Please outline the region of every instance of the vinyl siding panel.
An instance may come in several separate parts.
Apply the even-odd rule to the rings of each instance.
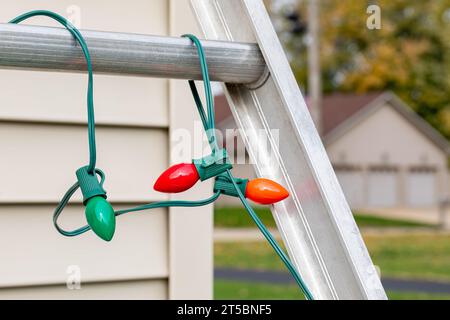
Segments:
[[[0,252],[0,288],[19,286],[38,286],[66,283],[68,266],[76,266],[80,269],[82,283],[89,282],[98,282],[140,279],[163,279],[168,277],[168,240],[167,209],[159,209],[145,212],[133,213],[119,217],[115,236],[112,242],[104,242],[90,232],[78,237],[69,238],[61,236],[54,228],[52,222],[53,206],[41,205],[43,206],[2,205],[0,209],[0,241],[2,248]],[[84,210],[82,206],[75,205],[67,208],[60,218],[60,224],[69,231],[85,224]],[[117,210],[125,206],[115,206]]]
[[[167,299],[168,295],[167,290],[167,280],[139,280],[137,281],[126,281],[103,283],[90,283],[82,285],[81,290],[68,290],[65,285],[46,286],[34,287],[20,287],[16,288],[0,289],[0,299],[55,299],[59,300],[74,299],[119,299],[123,300],[132,299],[134,300],[139,299]]]
[[[87,75],[83,74],[43,72],[35,72],[12,70],[0,70],[0,86],[2,90],[0,97],[0,105],[5,106],[0,109],[0,119],[7,120],[42,122],[73,123],[86,123],[87,119],[86,93],[87,87]],[[107,75],[94,75],[94,102],[96,122],[100,124],[122,125],[152,127],[168,127],[167,95],[167,80]]]
[[[0,203],[57,203],[68,188],[76,181],[75,170],[88,163],[87,129],[83,126],[35,124],[25,123],[10,123],[0,122],[0,148],[2,155],[0,159],[0,175],[2,182],[0,186]],[[156,200],[166,199],[166,195],[154,191],[151,184],[167,166],[168,160],[168,143],[167,130],[158,129],[98,127],[97,132],[97,144],[98,160],[97,167],[103,170],[106,175],[105,188],[111,201],[116,202],[145,202]],[[79,192],[74,196],[73,201],[81,202],[81,193]]]

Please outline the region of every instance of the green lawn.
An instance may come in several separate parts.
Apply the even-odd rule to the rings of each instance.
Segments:
[[[436,226],[428,224],[410,221],[395,219],[390,219],[376,216],[364,213],[356,212],[355,211],[354,216],[356,222],[360,228],[365,227],[399,227],[408,228],[427,227],[432,228]]]
[[[418,234],[384,234],[363,236],[371,256],[375,264],[380,267],[382,276],[450,281],[450,235],[416,233]],[[215,243],[214,248],[215,266],[232,268],[287,271],[270,246],[265,242],[241,242],[237,243]],[[272,284],[234,281],[216,280],[214,291],[215,299],[301,299],[303,298],[296,285],[278,285]],[[215,210],[215,226],[228,227],[253,227],[252,222],[244,211],[238,208],[220,208]],[[364,214],[356,213],[355,217],[359,227],[405,227],[410,228],[431,226],[396,220],[379,218]],[[422,299],[450,299],[450,295],[438,295],[422,293],[404,292],[388,292],[388,298],[398,300],[407,299],[411,300]],[[274,227],[274,222],[269,210],[257,208],[257,212],[267,226]]]
[[[302,300],[304,299],[298,288],[293,285],[278,285],[259,283],[218,280],[217,280],[214,283],[214,299],[232,300],[239,299],[255,300],[259,299],[264,300]],[[450,300],[450,295],[439,295],[420,293],[398,292],[387,292],[389,299],[398,300]]]
[[[216,227],[230,227],[237,228],[254,227],[254,224],[244,209],[239,207],[228,207],[224,208],[215,208],[214,223]],[[432,227],[432,225],[400,220],[383,218],[364,213],[354,212],[355,219],[359,227]],[[256,212],[267,227],[275,227],[275,223],[272,216],[270,209],[257,207],[255,210]]]
[[[215,267],[223,267],[245,269],[272,270],[285,270],[284,266],[268,243],[264,242],[235,242],[231,243],[214,243],[214,263]]]
[[[365,236],[365,241],[374,263],[380,267],[382,275],[439,280],[443,280],[450,281],[450,235],[436,234],[404,235]]]
[[[277,285],[260,283],[220,280],[214,280],[214,299],[232,300],[235,299],[242,300],[240,299],[255,300],[275,300],[279,299],[286,300],[304,300],[304,298],[298,287],[291,285]]]
[[[365,236],[365,241],[374,263],[380,267],[381,274],[385,276],[391,276],[450,281],[450,235],[437,234],[433,235],[395,235]],[[214,248],[215,267],[221,267],[268,270],[285,270],[285,266],[281,263],[269,245],[265,242],[243,242],[241,243],[215,243]]]

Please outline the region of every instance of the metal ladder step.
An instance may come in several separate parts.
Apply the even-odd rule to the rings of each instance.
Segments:
[[[95,72],[109,74],[201,80],[200,68],[196,50],[189,39],[183,38],[133,34],[82,30],[83,35],[89,47]],[[70,33],[62,28],[8,24],[0,24],[0,68],[79,72],[87,70],[83,54]],[[265,66],[265,62],[257,44],[217,41],[202,41],[208,59],[211,80],[233,83],[251,83],[257,81],[263,73]]]

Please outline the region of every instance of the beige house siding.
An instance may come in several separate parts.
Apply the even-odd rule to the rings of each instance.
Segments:
[[[170,262],[169,293],[170,297],[176,299],[209,298],[213,297],[213,243],[212,239],[213,227],[212,205],[201,208],[169,208],[169,223],[170,235],[169,242]],[[186,81],[180,80],[170,80],[169,90],[170,94],[170,140],[173,147],[178,145],[178,130],[194,132],[195,121],[197,125],[201,124],[192,99],[192,95]],[[187,33],[200,34],[197,25],[191,15],[189,0],[170,0],[170,35],[177,36]],[[195,187],[185,193],[173,195],[172,199],[182,199],[187,200],[207,198],[212,192],[212,180],[198,183]],[[193,153],[177,154],[174,147],[170,153],[170,163],[190,162],[192,158],[198,158],[202,156],[201,150],[195,150],[192,136],[191,143]],[[203,88],[199,85],[199,91],[203,93]],[[190,101],[189,107],[186,107],[186,101]]]
[[[88,155],[86,120],[86,74],[78,74],[0,70],[0,83],[2,87],[0,115],[0,238],[2,245],[0,256],[0,298],[66,298],[70,299],[111,298],[157,299],[164,298],[198,298],[207,299],[212,297],[212,206],[194,209],[163,209],[127,215],[119,218],[115,237],[111,243],[104,243],[90,233],[74,238],[66,238],[58,234],[52,224],[53,209],[67,188],[75,182],[75,169],[87,163]],[[164,169],[177,160],[171,155],[172,133],[177,128],[189,128],[195,116],[195,108],[186,81],[95,75],[94,94],[97,125],[98,167],[105,171],[107,178],[105,187],[114,207],[119,208],[170,198],[152,190],[153,182]],[[125,6],[122,2],[100,0],[80,0],[75,3],[81,10],[81,29],[91,29],[177,36],[185,32],[198,33],[187,0],[129,0]],[[3,4],[0,13],[1,21],[6,21],[23,12],[35,9],[49,9],[65,15],[72,1],[63,0],[56,2],[48,1],[20,1]],[[61,218],[61,224],[68,229],[78,227],[86,222],[78,193]],[[81,290],[67,290],[66,285],[70,265],[79,267],[82,282]],[[206,198],[210,193],[210,184],[206,183],[183,197]],[[35,18],[31,23],[43,25],[57,25],[44,18]]]
[[[332,163],[339,166],[346,165],[359,167],[367,173],[370,166],[382,165],[395,167],[400,171],[398,175],[399,181],[399,192],[402,199],[398,205],[406,207],[405,199],[407,180],[407,174],[411,168],[420,167],[432,167],[436,168],[438,199],[448,194],[448,187],[447,158],[446,154],[392,108],[386,105],[381,108],[375,109],[374,113],[360,121],[343,135],[326,146],[328,154]]]
[[[436,146],[394,110],[387,105],[378,109],[374,113],[360,121],[350,130],[334,142],[326,146],[327,150],[332,161],[336,163],[343,160],[353,164],[369,164],[382,162],[399,164],[404,165],[421,165],[425,164],[442,166],[446,160],[443,151]],[[387,154],[389,158],[385,159],[380,158],[383,154]]]
[[[82,290],[69,290],[65,287],[59,286],[29,287],[25,288],[15,288],[5,291],[0,291],[0,299],[4,300],[33,299],[42,300],[53,299],[57,300],[66,299],[76,300],[95,299],[105,300],[110,299],[132,300],[155,299],[164,299],[168,296],[167,289],[167,281],[163,280],[139,280],[135,281],[114,282],[100,283],[90,283],[84,286]]]

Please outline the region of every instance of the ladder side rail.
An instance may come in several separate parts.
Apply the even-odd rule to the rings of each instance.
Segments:
[[[291,197],[272,207],[273,214],[292,261],[317,299],[386,299],[385,293],[358,229],[305,103],[262,1],[258,0],[190,0],[199,24],[207,39],[252,42],[258,42],[269,70],[267,79],[260,80],[262,86],[258,88],[236,84],[224,84],[224,90],[251,158],[256,160],[255,167],[257,174],[280,182],[289,189]],[[276,135],[277,129],[279,134],[279,144]]]

